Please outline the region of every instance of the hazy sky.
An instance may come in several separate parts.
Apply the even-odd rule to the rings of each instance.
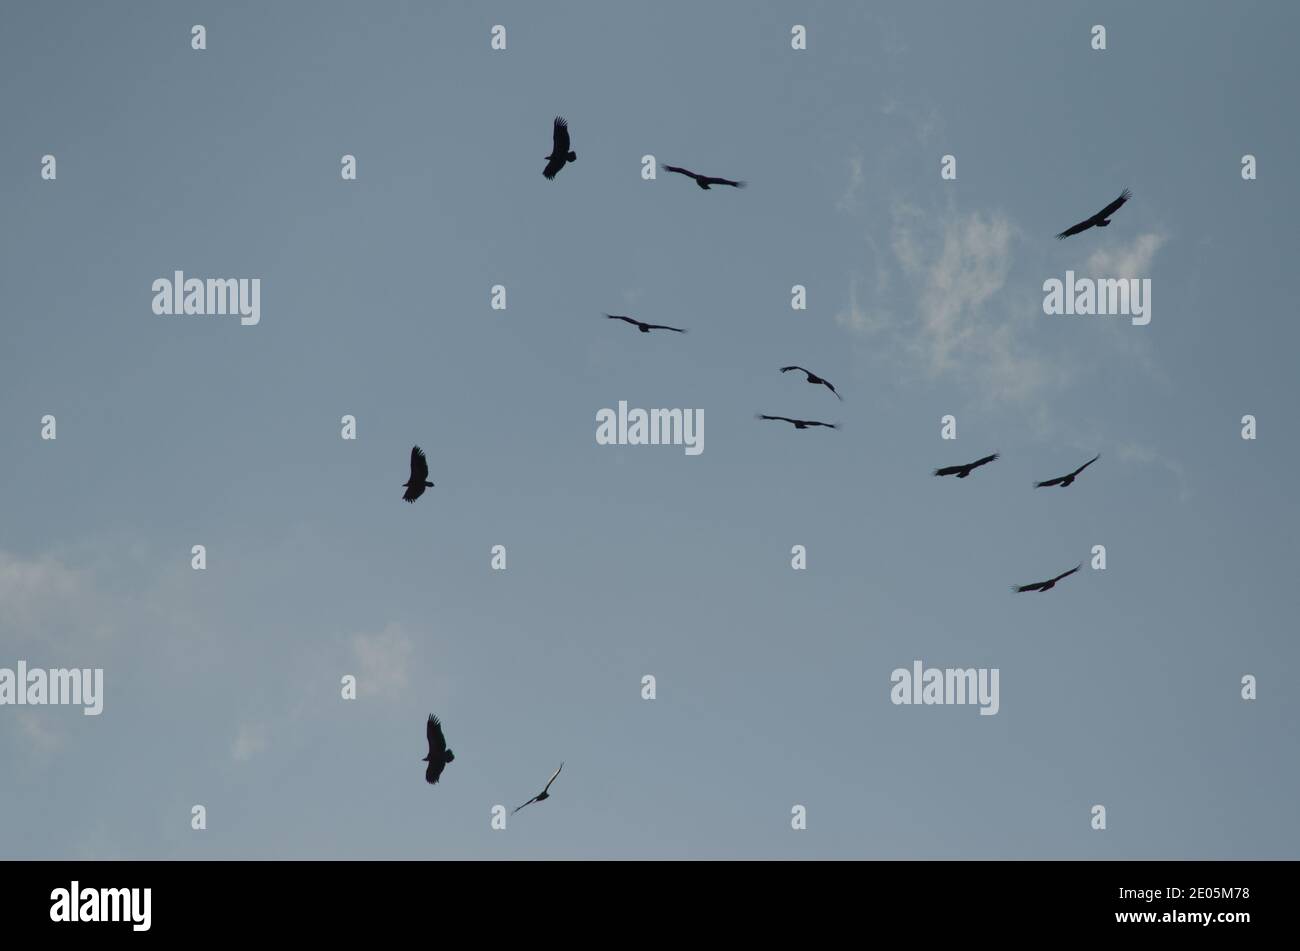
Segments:
[[[0,665],[103,667],[105,709],[0,706],[0,854],[9,857],[515,857],[1300,858],[1296,605],[1296,318],[1295,5],[958,3],[24,3],[0,12],[0,448]],[[1044,316],[1042,283],[1066,273],[1152,279],[1152,322]],[[189,276],[261,278],[261,322],[153,315],[151,283],[180,269]],[[889,674],[915,662],[1000,670],[1000,708],[892,705]],[[618,405],[704,410],[706,450],[595,444],[595,412]],[[435,788],[423,783],[424,719],[440,715],[456,758]],[[751,183],[705,193],[677,175],[641,180],[641,156]],[[541,176],[555,114],[568,117],[578,160],[550,183]],[[411,444],[427,449],[434,487],[412,507],[400,501]],[[1135,195],[1106,229],[1052,240],[1128,186]],[[491,809],[533,796],[562,759],[552,798],[491,829]],[[997,450],[1003,458],[961,482],[929,473]],[[648,336],[600,317],[605,310],[691,330]],[[756,422],[756,412],[842,422],[839,432]],[[1008,591],[1082,563],[1085,569],[1044,595]],[[825,375],[845,400],[776,370],[793,362]],[[1100,452],[1101,460],[1068,489],[1033,489]],[[808,50],[789,48],[793,23],[807,26]],[[807,286],[808,310],[791,310],[791,285]],[[507,310],[489,308],[491,285],[507,286]],[[207,50],[190,49],[192,24],[207,26]],[[340,179],[342,155],[357,156],[357,181]],[[1245,153],[1258,157],[1258,181],[1241,180]],[[345,673],[359,679],[358,700],[339,697]],[[940,179],[942,155],[957,157],[957,181]],[[940,440],[943,415],[957,417],[957,441]],[[340,439],[342,415],[357,417],[358,439]],[[1089,48],[1095,23],[1106,25],[1108,50]],[[207,830],[190,829],[192,805],[207,807]],[[1107,830],[1089,827],[1093,804],[1107,807]],[[207,546],[207,570],[190,569],[194,544]],[[1258,677],[1258,700],[1240,698],[1245,674]],[[40,439],[43,415],[57,417],[57,440]],[[1258,418],[1258,439],[1240,438],[1244,414]],[[1107,546],[1107,570],[1088,567],[1096,544]],[[807,807],[807,830],[791,830],[793,805]],[[509,48],[488,48],[498,22]]]

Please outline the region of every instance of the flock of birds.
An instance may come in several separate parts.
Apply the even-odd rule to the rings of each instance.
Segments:
[[[426,734],[429,750],[424,760],[428,764],[425,776],[427,784],[437,784],[447,764],[454,760],[454,754],[448,747],[440,720],[431,713],[427,719]],[[553,145],[543,172],[545,178],[552,181],[566,165],[577,162],[576,152],[572,149],[568,123],[563,117],[555,117],[553,124]],[[404,485],[403,500],[413,504],[434,483],[428,479],[429,469],[425,452],[417,445],[411,450],[409,479]],[[1117,198],[1100,211],[1055,235],[1059,239],[1064,239],[1092,228],[1109,226],[1112,215],[1133,196],[1126,187]],[[679,166],[664,165],[664,171],[689,177],[704,191],[718,184],[742,189],[747,185],[744,181],[702,175]],[[966,464],[947,466],[934,470],[935,477],[955,476],[959,479],[968,478],[974,470],[998,460],[1001,455],[994,453]],[[645,333],[656,330],[686,334],[685,328],[650,323],[626,315],[604,314],[607,319],[622,321]],[[788,422],[797,430],[816,428],[838,429],[840,424],[758,413],[758,420]],[[779,368],[782,374],[794,371],[803,373],[808,384],[826,387],[839,401],[844,399],[830,381],[802,366],[792,365]],[[1048,580],[1012,587],[1017,593],[1050,591],[1058,582],[1081,570],[1081,564]],[[1100,453],[1068,474],[1036,483],[1035,488],[1070,486],[1081,473],[1100,458]],[[531,804],[548,800],[550,788],[565,765],[562,761],[541,792],[513,810],[512,814]]]

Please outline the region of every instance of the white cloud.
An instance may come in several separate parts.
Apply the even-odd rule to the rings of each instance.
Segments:
[[[16,717],[20,732],[24,738],[36,752],[47,754],[55,752],[62,746],[63,740],[61,735],[50,727],[45,718],[30,710],[23,710]]]
[[[1173,474],[1178,482],[1179,488],[1178,501],[1187,502],[1192,496],[1185,467],[1180,463],[1148,447],[1129,442],[1118,447],[1117,456],[1120,461],[1160,467]]]
[[[876,251],[877,295],[866,307],[858,301],[857,281],[850,281],[850,309],[837,315],[837,321],[852,332],[881,337],[892,361],[907,360],[928,377],[947,376],[978,387],[984,397],[996,400],[1023,400],[1059,378],[1026,341],[1036,306],[1031,298],[1011,299],[1006,284],[1019,231],[1004,215],[948,212],[933,215],[901,202],[895,205],[889,244],[892,261]],[[895,318],[890,314],[883,291],[889,287],[888,275],[890,268],[902,276],[901,291],[913,311],[909,317]]]
[[[358,695],[385,697],[400,695],[407,687],[414,649],[412,640],[400,624],[390,623],[381,632],[355,635],[351,639],[354,656],[359,666],[358,679]]]
[[[238,762],[247,762],[255,755],[265,750],[268,745],[265,726],[261,724],[242,724],[238,731],[232,747],[231,754],[233,759]]]
[[[1087,263],[1089,276],[1127,279],[1149,277],[1155,254],[1166,241],[1166,235],[1155,233],[1146,233],[1138,236],[1127,246],[1117,246],[1111,249],[1099,249],[1090,256]]]
[[[71,643],[84,643],[85,637],[99,638],[109,634],[111,627],[111,612],[106,610],[107,598],[98,590],[89,572],[69,567],[59,559],[47,555],[36,558],[24,558],[0,550],[0,643],[13,648],[23,644],[63,650]]]
[[[895,235],[895,247],[900,261],[913,277],[919,279],[921,295],[918,310],[923,352],[936,373],[951,369],[954,360],[981,348],[989,328],[980,318],[983,307],[1005,284],[1010,264],[1011,226],[1005,218],[974,214],[961,218],[951,218],[942,224],[941,248],[933,260],[925,261],[910,230]]]
[[[849,158],[849,180],[844,193],[837,202],[836,206],[838,210],[847,211],[856,207],[857,199],[865,180],[864,171],[864,160],[862,154],[855,154]]]

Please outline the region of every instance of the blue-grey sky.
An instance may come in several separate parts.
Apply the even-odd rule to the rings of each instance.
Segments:
[[[1297,821],[1296,405],[1294,40],[1300,11],[1286,3],[395,3],[23,3],[0,13],[0,447],[0,665],[103,667],[105,710],[0,706],[0,853],[7,857],[1297,858]],[[1042,282],[1066,272],[1152,279],[1152,323],[1044,316]],[[153,315],[151,283],[180,269],[190,276],[261,278],[261,322]],[[619,402],[705,411],[705,451],[595,444],[595,412]],[[890,703],[890,673],[914,662],[1000,670],[1000,711]],[[423,783],[424,718],[440,714],[456,757],[435,788]],[[541,175],[553,115],[568,117],[578,161],[549,183]],[[642,181],[641,156],[750,183],[706,193],[675,175]],[[411,444],[425,447],[436,486],[412,507],[399,501]],[[1128,186],[1135,194],[1107,229],[1052,240]],[[552,797],[493,831],[490,809],[531,797],[563,759]],[[648,336],[600,317],[607,310],[691,330]],[[793,362],[834,380],[845,402],[776,370]],[[757,422],[757,411],[842,422],[838,432]],[[961,482],[929,473],[995,451],[1003,458]],[[1082,563],[1085,569],[1043,596],[1008,591]],[[1033,489],[1100,452],[1101,460],[1068,489]],[[790,309],[791,285],[807,286],[808,310]],[[489,309],[492,284],[507,286],[507,310]],[[358,676],[358,700],[339,697],[343,674]],[[791,50],[791,25],[807,26],[808,49]],[[340,179],[342,155],[357,156],[357,181]],[[507,50],[489,49],[492,25],[507,27]],[[1092,25],[1107,26],[1107,50],[1090,49]],[[957,417],[957,441],[940,440],[943,415]],[[340,439],[342,415],[357,417],[358,439]],[[942,155],[957,157],[957,180],[940,179]],[[192,805],[207,807],[207,830],[190,829]],[[1107,807],[1106,831],[1089,827],[1093,804]],[[194,23],[207,27],[207,50],[190,49]],[[792,805],[807,807],[807,830],[791,830]],[[190,569],[194,544],[207,546],[207,570]],[[1245,674],[1258,677],[1258,700],[1240,698]],[[1242,181],[1246,153],[1258,157],[1258,181]],[[43,415],[57,417],[57,440],[40,439]],[[1240,438],[1244,414],[1258,418],[1258,439]],[[807,547],[808,569],[791,570],[794,544]]]

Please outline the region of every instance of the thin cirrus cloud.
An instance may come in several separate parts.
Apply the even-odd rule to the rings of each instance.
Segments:
[[[10,552],[0,551],[0,643],[12,647],[20,645],[39,645],[46,648],[64,646],[70,641],[79,641],[84,633],[104,633],[109,625],[103,619],[103,600],[88,571],[71,567],[55,556],[24,557]]]
[[[413,661],[414,642],[403,627],[396,623],[389,623],[381,631],[354,635],[351,639],[352,652],[358,666],[358,692],[364,691],[368,696],[397,697],[406,690],[409,678],[408,673]]]
[[[246,762],[269,747],[269,742],[265,726],[259,723],[246,723],[241,725],[232,744],[231,755],[236,762]]]
[[[1030,297],[1014,301],[1006,287],[1020,230],[1004,215],[996,213],[929,212],[902,202],[895,204],[887,242],[871,237],[868,242],[875,251],[875,287],[864,304],[860,279],[850,278],[849,307],[837,314],[837,322],[852,333],[872,338],[873,344],[883,346],[891,362],[902,362],[922,377],[955,379],[977,389],[984,398],[1015,401],[1031,398],[1054,379],[1049,363],[1025,342],[1024,325],[1035,315]],[[906,309],[894,300],[911,300]]]
[[[849,179],[844,191],[836,204],[837,209],[843,211],[853,210],[857,206],[859,195],[865,182],[864,167],[864,159],[862,153],[856,153],[849,158]]]
[[[1125,279],[1150,277],[1153,262],[1156,254],[1166,241],[1166,235],[1159,233],[1143,233],[1128,243],[1111,248],[1100,248],[1090,256],[1087,263],[1087,276]]]

